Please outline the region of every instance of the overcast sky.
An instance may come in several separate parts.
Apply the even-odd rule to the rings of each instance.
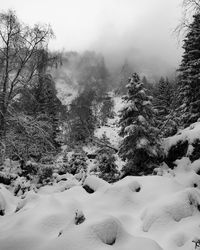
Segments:
[[[0,0],[0,8],[5,10],[9,8],[16,10],[17,14],[22,21],[30,24],[39,23],[50,23],[57,38],[49,45],[53,48],[57,49],[76,50],[80,51],[93,49],[109,54],[129,53],[132,49],[137,48],[148,54],[157,56],[175,66],[178,64],[182,51],[178,45],[177,38],[172,35],[173,30],[180,20],[181,14],[181,0]]]

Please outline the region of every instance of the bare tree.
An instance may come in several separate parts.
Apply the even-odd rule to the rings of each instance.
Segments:
[[[7,120],[10,115],[11,117],[13,112],[12,105],[13,101],[19,96],[22,88],[32,83],[33,79],[37,76],[38,70],[38,62],[37,60],[39,51],[47,47],[49,39],[53,37],[53,32],[49,26],[42,26],[36,25],[32,28],[21,23],[18,19],[14,11],[9,10],[9,11],[4,13],[0,13],[0,139],[2,147],[5,147],[4,142],[6,134]]]
[[[182,18],[179,25],[177,26],[175,30],[175,35],[176,33],[179,37],[183,32],[185,34],[189,28],[190,27],[191,19],[194,13],[199,13],[200,11],[200,0],[183,0],[182,7],[183,7],[183,11]]]
[[[183,0],[183,5],[187,10],[191,9],[199,11],[200,9],[200,0]]]

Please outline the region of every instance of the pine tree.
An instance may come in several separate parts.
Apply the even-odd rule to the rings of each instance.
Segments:
[[[117,164],[115,163],[116,159],[115,156],[112,151],[107,149],[104,153],[103,153],[98,156],[98,160],[97,167],[99,172],[98,176],[106,181],[110,183],[115,182],[119,177],[119,172],[117,168]]]
[[[109,118],[110,118],[110,119],[114,117],[114,113],[113,109],[114,105],[114,102],[111,96],[107,93],[105,93],[104,97],[101,99],[103,99],[102,102],[102,106],[101,104],[99,119],[100,117],[100,123],[102,126],[106,125],[107,122]]]
[[[180,119],[180,125],[186,127],[192,123],[197,121],[200,116],[200,13],[198,13],[193,16],[193,22],[189,25],[189,30],[184,40],[184,44],[183,46],[184,52],[181,64],[179,70],[180,74],[179,75],[179,107],[177,110],[178,115]]]
[[[47,73],[47,70],[48,66],[52,66],[57,59],[58,58],[52,57],[51,57],[49,53],[43,49],[44,50],[40,50],[37,58],[38,62],[37,64],[38,80],[37,84],[35,88],[35,92],[34,94],[37,101],[36,109],[35,112],[43,115],[47,121],[48,121],[52,128],[51,136],[53,145],[54,145],[57,150],[61,146],[61,142],[59,136],[60,131],[59,126],[59,115],[60,113],[61,101],[58,99],[55,84],[51,75]]]
[[[59,130],[60,121],[59,117],[60,111],[59,109],[61,105],[61,103],[56,94],[55,84],[53,81],[52,77],[49,75],[45,75],[42,79],[40,83],[41,87],[37,89],[38,111],[38,113],[40,113],[46,116],[46,120],[51,124],[52,130],[51,138],[54,145],[57,150],[60,146],[61,142],[59,139],[60,129]],[[39,93],[38,90],[42,90]]]
[[[79,173],[81,171],[82,171],[86,172],[87,170],[87,161],[86,163],[87,159],[85,153],[79,150],[77,151],[79,152],[74,152],[72,155],[67,168],[67,172],[73,174],[73,175]]]
[[[114,150],[105,146],[106,145],[110,145],[110,142],[108,138],[105,133],[102,136],[101,141],[105,143],[106,144],[99,147],[96,152],[97,156],[96,160],[97,160],[95,171],[94,171],[98,176],[99,177],[107,181],[108,182],[112,182],[110,183],[117,181],[119,178],[119,172],[117,164],[115,163],[116,159],[115,152]]]
[[[155,87],[153,105],[154,103],[154,107],[157,111],[157,118],[158,128],[161,129],[161,132],[164,137],[166,137],[176,133],[176,124],[173,118],[174,114],[175,100],[175,86],[171,83],[169,82],[168,78],[164,79],[165,78],[161,77],[158,83]]]
[[[145,87],[148,83],[146,76],[143,76],[142,81]]]
[[[123,160],[128,161],[123,170],[125,175],[139,175],[149,173],[152,171],[152,164],[155,163],[155,159],[159,156],[160,151],[157,130],[155,127],[155,110],[154,110],[151,102],[152,98],[146,94],[148,93],[140,80],[139,76],[135,73],[131,77],[127,86],[128,92],[126,96],[124,97],[125,105],[121,112],[119,124],[121,126],[120,135],[124,138],[121,144],[119,153]]]
[[[155,106],[158,111],[159,116],[165,116],[170,113],[170,108],[173,98],[172,87],[169,82],[167,78],[166,81],[162,76],[159,81],[156,89],[155,102]]]
[[[93,135],[96,124],[96,118],[93,111],[93,103],[95,96],[95,91],[92,89],[88,90],[86,89],[75,99],[74,99],[70,106],[70,109],[68,113],[69,115],[69,137],[68,139],[70,143],[77,143],[79,144],[86,141],[92,137]]]
[[[126,92],[126,84],[128,80],[130,75],[131,75],[132,70],[130,65],[129,64],[128,60],[125,60],[125,61],[121,69],[119,80],[119,84],[118,93],[123,94],[127,93]]]

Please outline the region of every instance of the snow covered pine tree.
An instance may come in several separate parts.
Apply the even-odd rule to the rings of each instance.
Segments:
[[[123,169],[124,176],[129,175],[140,175],[147,174],[151,173],[159,156],[160,156],[161,152],[159,141],[158,131],[155,126],[155,111],[153,108],[151,101],[152,97],[148,96],[146,90],[143,85],[138,75],[135,72],[130,79],[127,86],[128,92],[126,96],[124,96],[125,106],[121,111],[119,124],[121,127],[120,134],[123,138],[122,142],[120,146],[119,154],[122,158],[122,159],[127,161],[127,162]]]
[[[157,111],[157,115],[156,119],[158,125],[156,126],[160,129],[160,133],[161,133],[163,137],[167,137],[173,135],[177,132],[177,124],[176,124],[174,116],[176,104],[176,91],[175,84],[173,84],[169,82],[168,78],[164,79],[162,76],[159,81],[155,86],[155,88],[153,102],[154,107]]]
[[[177,110],[177,114],[179,118],[180,122],[179,122],[183,127],[187,127],[192,123],[197,121],[200,116],[200,13],[198,13],[193,16],[193,22],[189,26],[189,30],[185,38],[183,47],[184,51],[182,62],[179,69],[180,73],[179,78],[179,90],[180,106]]]

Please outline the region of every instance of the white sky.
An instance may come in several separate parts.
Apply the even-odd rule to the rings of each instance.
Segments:
[[[22,21],[29,24],[40,23],[47,23],[51,25],[56,36],[55,40],[50,43],[51,47],[57,49],[76,50],[95,49],[107,53],[123,52],[136,47],[141,49],[146,53],[154,54],[162,57],[173,64],[177,64],[177,62],[180,58],[180,46],[178,49],[177,39],[172,36],[172,32],[180,20],[181,14],[181,0],[55,0],[0,0],[1,9],[5,10],[9,8],[16,10],[17,14]]]

